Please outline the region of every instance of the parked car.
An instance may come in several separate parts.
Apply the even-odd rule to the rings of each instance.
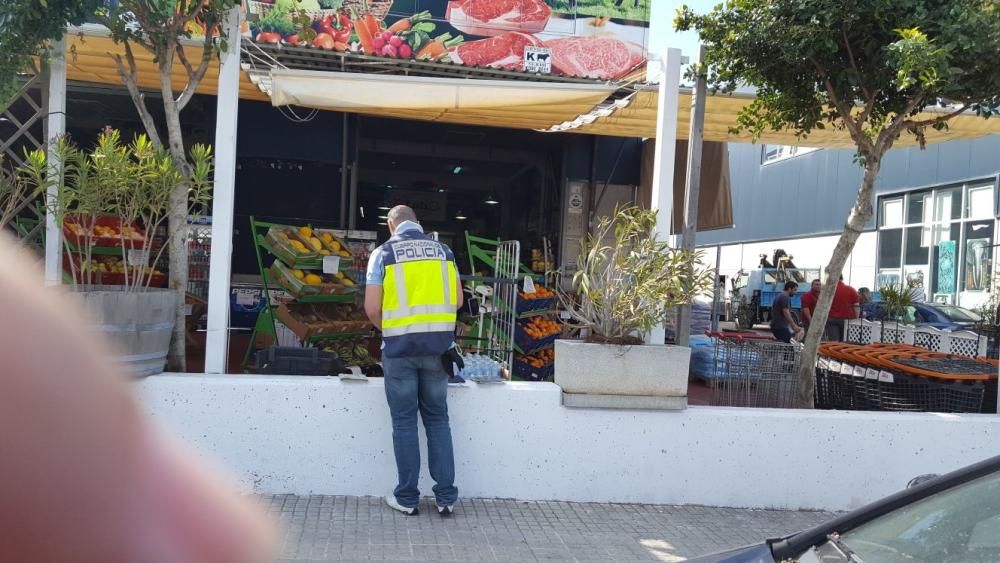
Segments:
[[[942,476],[921,476],[913,480],[907,489],[808,530],[782,538],[766,540],[759,544],[689,560],[689,563],[776,563],[787,561],[802,563],[990,563],[1000,561],[1000,455]]]
[[[976,324],[982,320],[978,314],[970,310],[954,305],[934,303],[913,303],[917,324],[921,326],[928,326],[940,329],[955,330],[972,330]],[[871,305],[869,319],[875,321],[883,320],[885,316],[885,303],[876,302]]]

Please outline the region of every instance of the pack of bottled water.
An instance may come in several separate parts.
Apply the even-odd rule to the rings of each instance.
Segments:
[[[479,354],[470,354],[462,357],[466,365],[458,374],[464,379],[480,383],[503,382],[501,364],[493,359]]]

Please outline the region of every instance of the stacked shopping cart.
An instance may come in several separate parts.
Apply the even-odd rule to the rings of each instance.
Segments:
[[[750,332],[709,332],[715,343],[714,378],[712,382],[712,392],[711,401],[713,405],[767,408],[793,408],[796,404],[799,389],[797,374],[801,345],[781,343],[772,337]]]
[[[836,409],[966,413],[995,413],[997,408],[997,375],[1000,362],[983,358],[976,358],[930,351],[910,345],[890,344],[861,344],[825,343],[820,346],[816,374],[816,403],[819,408]]]

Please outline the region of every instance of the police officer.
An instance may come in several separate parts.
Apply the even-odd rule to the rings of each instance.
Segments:
[[[426,431],[429,472],[436,484],[433,488],[437,510],[443,516],[450,516],[457,500],[453,448],[447,406],[448,373],[453,363],[462,363],[454,348],[454,334],[458,309],[462,306],[463,299],[453,254],[449,248],[425,235],[412,208],[397,205],[387,215],[391,238],[372,253],[368,266],[365,296],[365,312],[372,323],[382,331],[384,385],[393,425],[393,443],[398,475],[398,486],[385,500],[390,507],[407,515],[418,514],[420,459],[417,423],[418,410]]]

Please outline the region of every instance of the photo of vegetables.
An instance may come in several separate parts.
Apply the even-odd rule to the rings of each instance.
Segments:
[[[400,0],[394,8],[394,0],[243,0],[247,17],[246,36],[257,44],[302,47],[381,58],[450,63],[523,72],[523,54],[527,46],[552,48],[552,73],[605,80],[620,78],[645,62],[650,0]]]

